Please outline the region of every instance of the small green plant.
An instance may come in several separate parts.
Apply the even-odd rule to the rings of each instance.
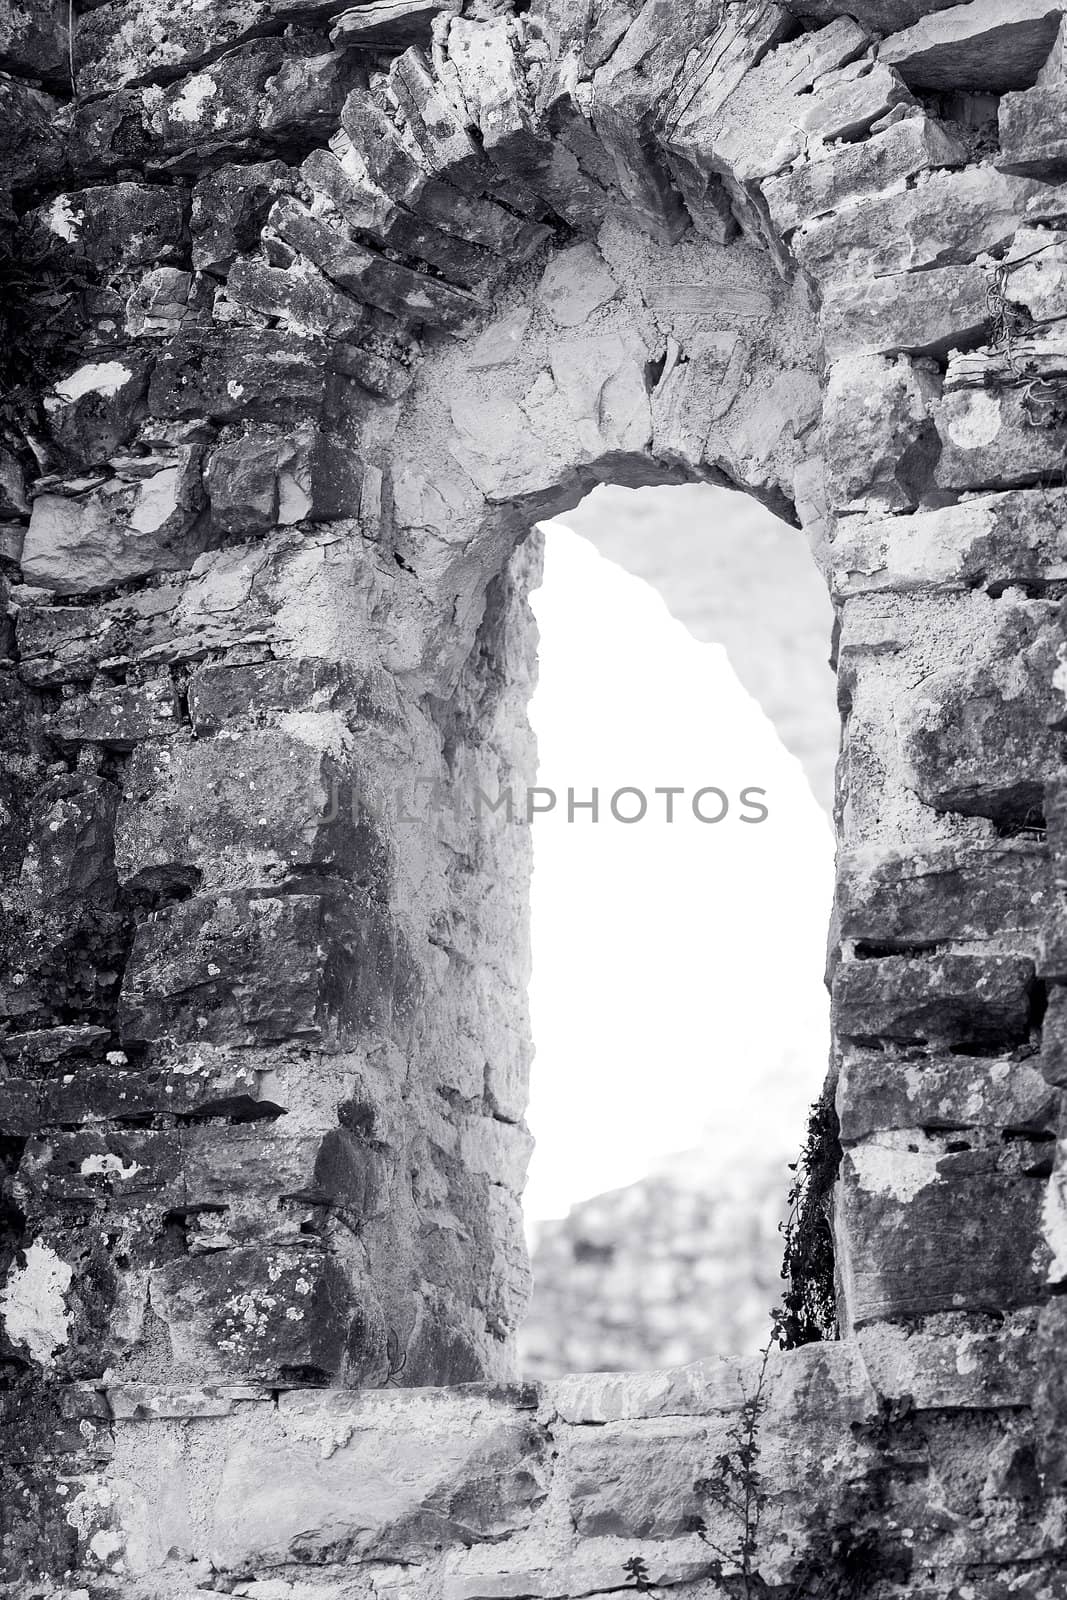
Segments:
[[[763,1349],[755,1387],[749,1394],[741,1383],[742,1403],[728,1434],[729,1448],[714,1459],[712,1471],[694,1482],[694,1492],[709,1505],[715,1507],[734,1528],[729,1544],[723,1544],[711,1536],[705,1516],[693,1516],[690,1526],[714,1554],[709,1573],[723,1586],[727,1581],[725,1569],[729,1565],[736,1589],[747,1600],[766,1594],[767,1588],[756,1567],[759,1533],[766,1496],[760,1465],[760,1423],[767,1404],[765,1387],[771,1342]]]
[[[651,1580],[646,1561],[640,1555],[633,1555],[623,1564],[623,1570],[627,1576],[627,1583],[632,1585],[640,1592],[650,1592],[654,1587]]]

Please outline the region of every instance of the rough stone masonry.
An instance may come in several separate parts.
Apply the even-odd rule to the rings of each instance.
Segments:
[[[657,1594],[999,1600],[1067,1594],[1067,1144],[1059,1140],[1067,1067],[1063,599],[1067,579],[1067,0],[536,0],[512,10],[479,0],[211,0],[17,0],[0,21],[5,340],[0,483],[6,769],[3,782],[4,1556],[12,1596],[181,1600],[220,1590],[272,1600],[552,1600],[653,1587]],[[830,959],[841,1158],[833,1219],[840,1337],[773,1357],[759,1389],[759,1523],[722,1492],[759,1376],[751,1362],[517,1388],[509,1350],[529,1289],[518,1198],[526,1154],[526,830],[463,800],[531,777],[525,706],[535,645],[523,594],[537,574],[532,522],[570,507],[595,484],[686,481],[745,488],[802,528],[833,592],[843,737],[838,783],[839,879]],[[452,804],[396,804],[418,781]]]

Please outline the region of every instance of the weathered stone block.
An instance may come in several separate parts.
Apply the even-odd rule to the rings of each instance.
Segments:
[[[943,354],[954,346],[973,341],[989,326],[988,279],[978,266],[969,264],[929,269],[921,273],[828,282],[824,289],[824,333],[828,357],[902,351],[914,354]]]
[[[373,1560],[429,1559],[442,1549],[459,1551],[474,1540],[496,1542],[527,1527],[547,1492],[549,1472],[546,1435],[530,1416],[512,1411],[506,1390],[498,1401],[471,1390],[381,1397],[290,1393],[279,1402],[279,1425],[269,1442],[252,1437],[234,1439],[212,1521],[212,1547],[227,1566],[271,1565],[304,1551],[319,1560],[343,1541]],[[283,1491],[295,1476],[304,1485],[298,1505]]]
[[[547,266],[538,286],[537,299],[554,323],[562,327],[571,328],[584,326],[594,314],[618,295],[621,289],[595,245],[585,242],[556,253]]]
[[[126,181],[63,192],[31,211],[24,220],[31,248],[46,249],[52,257],[88,263],[105,277],[177,258],[182,246],[186,197],[182,187]]]
[[[202,179],[193,187],[191,215],[192,262],[195,269],[224,276],[237,257],[251,253],[256,249],[271,206],[280,195],[290,190],[298,180],[294,171],[281,161],[275,160],[244,165],[226,164]]]
[[[470,295],[426,274],[420,274],[346,238],[342,232],[325,224],[300,202],[289,197],[273,205],[269,219],[271,230],[323,271],[327,278],[362,300],[394,316],[405,316],[416,322],[453,329],[470,320],[481,307]]]
[[[842,1036],[858,1039],[881,1039],[902,1044],[981,1045],[996,1044],[1007,1048],[1027,1040],[1030,1024],[1030,994],[1034,976],[1033,962],[1009,956],[935,955],[925,959],[898,957],[856,960],[839,965],[833,981],[834,1019]]]
[[[162,583],[150,589],[138,590],[101,603],[91,611],[81,606],[26,606],[20,611],[16,631],[20,652],[20,674],[26,683],[51,686],[92,679],[103,661],[121,661],[123,665],[169,637],[169,617],[179,595],[179,584]]]
[[[80,17],[77,33],[78,86],[81,94],[99,95],[133,82],[181,75],[256,35],[278,32],[284,23],[320,24],[325,16],[343,6],[344,0],[237,0],[223,0],[208,12],[192,9],[177,12],[163,0],[105,0]]]
[[[1048,852],[1042,843],[1021,840],[990,845],[962,845],[887,855],[866,851],[843,851],[838,865],[837,908],[841,937],[883,948],[892,945],[904,947],[960,941],[1008,940],[1031,953],[1055,908],[1050,884]]]
[[[1039,1063],[1042,1072],[1047,1081],[1060,1089],[1067,1089],[1067,990],[1059,983],[1054,983],[1049,987],[1046,1013],[1043,1020],[1041,1049]]]
[[[60,116],[61,101],[5,73],[0,76],[0,152],[4,160],[6,181],[12,185],[28,181],[57,181],[64,168],[65,144]]]
[[[1067,345],[1063,340],[1061,319],[1067,316],[1067,233],[1060,228],[1020,226],[1004,259],[1003,291],[1007,301],[1029,313],[1036,327],[1032,336],[1018,331],[1012,340],[1012,353],[1018,370],[1031,376],[1062,376],[1067,369]],[[1047,186],[1027,205],[1027,216],[1062,215],[1061,207],[1067,210],[1067,198],[1059,188],[1050,193]],[[994,351],[1010,370],[1009,352],[1002,349]],[[1042,421],[1038,410],[1033,420]]]
[[[608,1422],[595,1429],[585,1430],[570,1440],[567,1453],[571,1477],[571,1510],[580,1533],[586,1538],[672,1539],[690,1530],[694,1518],[704,1509],[693,1485],[701,1473],[694,1471],[694,1463],[713,1460],[726,1430],[702,1419],[688,1418]]]
[[[969,89],[999,92],[1024,88],[1034,83],[1055,42],[1064,8],[1057,0],[1015,0],[1007,16],[999,0],[971,0],[917,21],[913,26],[882,41],[880,59],[895,67],[913,88],[952,91]]]
[[[206,144],[214,155],[236,155],[252,140],[258,153],[262,145],[320,134],[327,139],[333,130],[349,84],[349,71],[342,57],[325,48],[326,40],[314,34],[304,34],[252,40],[178,82],[122,88],[115,93],[79,102],[75,110],[69,159],[78,172],[107,172],[126,166],[148,166],[201,175]]]
[[[151,1273],[152,1305],[167,1327],[177,1365],[203,1379],[230,1377],[314,1381],[343,1376],[350,1360],[358,1366],[366,1342],[374,1343],[375,1333],[359,1313],[368,1311],[338,1263],[312,1246],[282,1250],[248,1246],[182,1257]]]
[[[387,1212],[396,1199],[392,1192],[397,1166],[395,1152],[383,1141],[344,1126],[327,1133],[317,1145],[312,1174],[301,1197],[318,1206],[327,1206],[356,1232]]]
[[[246,418],[268,420],[315,415],[324,400],[326,378],[326,345],[305,331],[227,329],[199,332],[170,341],[158,354],[149,387],[150,414],[165,420],[207,419],[218,423]]]
[[[12,1071],[32,1077],[48,1076],[51,1070],[59,1067],[65,1073],[91,1060],[101,1060],[110,1035],[108,1029],[87,1025],[57,1027],[10,1034],[3,1037],[2,1058],[6,1067]]]
[[[582,169],[568,147],[554,143],[536,117],[517,32],[503,16],[490,18],[483,26],[464,17],[454,19],[449,28],[448,47],[449,76],[464,107],[468,124],[474,130],[492,169],[547,199],[558,214],[574,226],[590,226],[603,219],[608,198],[601,186]]]
[[[41,1085],[33,1081],[5,1076],[0,1082],[0,1114],[9,1137],[28,1138],[40,1133],[45,1125],[42,1105],[43,1097]]]
[[[713,30],[685,61],[671,92],[667,95],[659,112],[668,160],[688,205],[700,207],[708,181],[706,153],[714,147],[716,133],[721,131],[724,110],[733,95],[743,86],[746,76],[787,34],[790,20],[776,4],[761,3],[745,11],[724,11]]]
[[[330,362],[331,371],[343,377],[350,378],[370,395],[393,401],[399,400],[407,391],[415,378],[414,351],[407,339],[399,349],[394,339],[389,355],[385,355],[355,345],[339,344],[334,347]],[[353,395],[350,388],[345,395],[344,407],[352,408]],[[364,515],[361,498],[361,517]]]
[[[1021,387],[1006,389],[969,388],[949,389],[933,409],[941,445],[935,479],[942,488],[954,490],[990,489],[1023,485],[1055,476],[1067,445],[1067,417],[1058,418],[1054,407],[1044,425],[1035,425],[1035,404],[1040,405],[1040,392],[1033,393]]]
[[[185,568],[208,546],[207,530],[197,521],[202,499],[198,448],[182,447],[176,453],[137,459],[133,479],[113,478],[75,498],[48,493],[36,497],[21,559],[25,579],[62,594],[92,594],[148,574]]]
[[[876,33],[885,33],[902,29],[935,12],[957,6],[960,0],[783,0],[785,9],[800,16],[826,22],[843,15],[853,17]]]
[[[432,20],[447,9],[444,0],[370,0],[367,4],[344,11],[335,19],[330,33],[331,41],[339,48],[401,47],[429,40]]]
[[[529,407],[524,408],[515,402],[487,397],[460,395],[449,406],[453,430],[448,442],[449,453],[490,503],[506,502],[517,497],[550,493],[556,474],[554,456],[544,445],[544,424],[537,435],[530,430]],[[424,522],[423,506],[442,492],[441,476],[432,483],[416,473],[406,472],[394,479],[394,507],[399,524]],[[448,495],[461,505],[464,492],[463,478],[457,473],[446,483]],[[571,421],[570,413],[563,407],[551,379],[544,379],[541,387],[549,391],[547,398]]]
[[[1056,1130],[1059,1096],[1031,1061],[936,1059],[909,1061],[874,1053],[848,1057],[843,1065],[838,1094],[841,1140],[848,1146],[876,1133],[906,1130],[952,1134],[973,1130],[1035,1135],[1043,1140]]]
[[[1000,105],[999,114],[1001,151],[997,165],[1010,172],[1038,177],[1059,173],[1067,167],[1067,87],[1059,85],[1032,89],[1019,93],[1005,95]]]
[[[1067,493],[1059,489],[1020,491],[971,498],[941,509],[877,521],[850,519],[839,522],[828,558],[834,590],[842,596],[884,590],[903,592],[925,589],[968,589],[985,582],[999,587],[1067,578]]]
[[[520,259],[528,259],[533,246],[545,239],[545,232],[489,200],[462,192],[440,176],[434,164],[426,161],[411,133],[401,131],[383,109],[364,93],[356,91],[346,102],[340,119],[357,157],[354,169],[357,180],[363,171],[392,201],[444,231],[503,256],[517,250]]]
[[[761,185],[773,222],[783,233],[845,205],[876,195],[926,169],[961,167],[967,158],[964,146],[930,117],[920,113],[897,122],[870,137],[854,143],[834,144],[812,151],[810,159],[777,176],[766,179]]]
[[[280,513],[279,478],[282,459],[293,454],[287,447],[284,438],[254,433],[217,448],[207,459],[204,476],[205,489],[211,504],[212,525],[222,533],[246,536],[267,531],[278,522]],[[299,513],[284,520],[291,522],[300,521]],[[306,503],[306,495],[299,497],[298,503]]]
[[[103,462],[128,440],[143,412],[151,360],[135,348],[104,361],[83,364],[57,383],[43,401],[49,433],[67,460],[81,469]]]
[[[24,469],[14,452],[4,447],[0,447],[0,517],[21,517],[29,512],[30,506],[26,491],[26,478]]]
[[[989,1319],[959,1314],[929,1318],[921,1330],[903,1324],[873,1324],[859,1330],[858,1343],[864,1364],[879,1395],[913,1404],[920,1410],[964,1409],[973,1410],[1005,1406],[1026,1406],[1032,1399],[1037,1375],[1034,1344],[1039,1312],[1025,1308]]]
[[[440,271],[448,282],[473,289],[497,277],[504,266],[500,258],[488,250],[427,223],[401,207],[373,182],[358,153],[348,140],[343,160],[331,150],[314,150],[301,165],[301,175],[317,196],[326,198],[352,232],[428,264]],[[527,252],[532,254],[543,231],[530,229],[533,238]]]
[[[368,325],[366,308],[334,285],[305,257],[297,257],[289,268],[271,266],[259,259],[241,258],[232,267],[226,280],[226,296],[234,305],[255,313],[279,319],[284,328],[299,337],[352,338]]]
[[[142,740],[161,737],[170,738],[180,727],[180,711],[175,686],[168,675],[128,686],[94,688],[83,694],[71,694],[49,720],[49,730],[53,737],[62,741],[100,743],[112,749],[129,750]]]
[[[339,1029],[346,1034],[403,1025],[409,1021],[416,988],[415,971],[402,935],[385,912],[360,891],[335,895],[322,892],[263,895],[235,893],[184,901],[140,925],[126,970],[120,1011],[123,1038],[136,1042],[199,1040],[244,1044],[295,1037],[319,1039]]]
[[[853,270],[858,274],[881,276],[973,261],[982,251],[994,251],[1013,236],[1032,186],[1028,180],[1003,173],[991,165],[975,165],[959,171],[921,172],[915,183],[903,191],[869,198],[862,206],[850,206],[796,231],[790,245],[800,264],[821,283]]]
[[[1040,1463],[1043,1471],[1060,1488],[1067,1484],[1067,1373],[1060,1358],[1064,1340],[1067,1336],[1067,1301],[1057,1296],[1041,1309],[1035,1357],[1039,1377],[1034,1402]]]
[[[690,40],[702,39],[721,17],[702,0],[685,0],[673,13],[677,31],[661,27],[666,11],[660,4],[643,8],[606,49],[597,49],[591,96],[582,104],[583,94],[562,78],[550,124],[567,128],[571,136],[563,147],[571,166],[552,158],[547,174],[539,172],[534,184],[572,224],[591,232],[599,216],[610,214],[617,194],[653,237],[670,243],[684,231],[688,219],[660,145],[646,132],[679,79]],[[706,174],[701,194],[689,191],[689,212],[699,232],[722,243],[734,232],[724,192],[715,177]],[[610,29],[618,27],[622,14],[609,8],[597,19]],[[573,183],[579,204],[568,206],[565,193]],[[583,108],[592,124],[593,138],[586,135]]]
[[[532,308],[521,307],[506,313],[483,330],[471,347],[469,361],[472,370],[488,370],[509,365],[517,359],[533,314]]]
[[[339,736],[334,718],[318,718],[303,724],[304,739],[272,728],[245,731],[239,743],[201,739],[161,747],[143,746],[134,752],[124,778],[124,794],[118,821],[116,863],[123,880],[147,887],[175,876],[202,878],[209,884],[252,885],[323,856],[328,849],[331,826],[339,833],[349,820],[339,814],[333,824],[323,821],[335,807],[341,783],[331,779],[326,749]],[[324,723],[315,742],[315,720]]]
[[[271,661],[249,665],[218,663],[207,664],[191,674],[188,685],[190,724],[197,735],[213,733],[230,722],[255,723],[264,713],[330,709],[338,700],[343,682],[337,663],[306,657],[295,660]],[[365,712],[370,706],[371,696],[362,696],[358,687],[352,693]]]
[[[1002,1311],[1038,1300],[1042,1292],[1039,1220],[1044,1183],[1041,1179],[953,1169],[954,1160],[921,1134],[897,1133],[874,1138],[846,1152],[842,1162],[838,1204],[839,1267],[845,1322],[853,1328],[884,1320],[919,1318],[955,1310]]]
[[[329,1206],[358,1197],[344,1192],[341,1183],[329,1188],[316,1178],[317,1160],[324,1139],[316,1132],[286,1134],[284,1117],[276,1123],[250,1123],[238,1127],[188,1126],[182,1132],[183,1209],[189,1213],[188,1226],[191,1248],[232,1248],[270,1239],[294,1241],[300,1238],[299,1226],[311,1205]]]
[[[840,19],[824,29],[804,32],[773,49],[738,85],[719,111],[705,161],[734,183],[748,184],[779,172],[810,150],[817,155],[822,144],[849,132],[853,138],[899,99],[909,99],[900,82],[865,58],[868,41],[865,32],[850,19]]]
[[[80,1202],[97,1202],[114,1216],[141,1207],[149,1200],[156,1209],[151,1220],[180,1202],[185,1191],[180,1133],[175,1130],[103,1130],[93,1128],[70,1132],[57,1132],[29,1142],[19,1168],[18,1182],[33,1214]]]
[[[246,536],[303,521],[326,521],[359,513],[361,468],[352,451],[313,428],[305,427],[293,433],[278,434],[255,428],[237,440],[217,448],[208,458],[204,476],[213,527],[228,535]]]
[[[628,345],[617,332],[598,336],[555,340],[550,350],[550,363],[553,379],[571,411],[582,447],[593,456],[610,451],[634,451],[643,449],[651,438],[651,415],[647,382],[640,346]]]
[[[172,1070],[135,1069],[116,1060],[102,1067],[86,1067],[73,1060],[64,1075],[32,1086],[38,1091],[38,1115],[34,1130],[106,1121],[147,1122],[155,1117],[194,1118],[216,1116],[247,1123],[268,1122],[279,1115],[280,1108],[257,1095],[257,1071],[247,1062],[212,1061],[200,1055],[199,1061],[178,1061]],[[123,1053],[111,1051],[113,1058]]]
[[[180,1388],[163,1389],[148,1383],[142,1384],[132,1383],[109,1386],[106,1396],[109,1416],[121,1422],[179,1421],[228,1416],[256,1405],[267,1406],[273,1404],[272,1390],[261,1384],[200,1384],[192,1382]]]
[[[46,81],[61,80],[67,71],[68,55],[68,9],[63,0],[17,0],[0,19],[0,65],[3,69]]]
[[[842,359],[830,368],[823,405],[823,436],[827,465],[826,487],[830,505],[837,508],[861,507],[900,511],[914,509],[932,475],[939,447],[930,407],[941,389],[937,374],[900,357],[870,356]]]
[[[463,98],[456,72],[448,56],[435,49],[433,66],[427,53],[413,46],[394,59],[389,68],[387,97],[395,103],[428,171],[446,177],[461,193],[477,198],[489,196],[537,224],[549,212],[545,200],[521,180],[496,170],[474,140],[468,109]],[[579,118],[585,137],[579,142],[587,155],[596,150],[600,159],[592,158],[588,165],[603,182],[610,182],[610,163],[583,118]],[[558,124],[560,134],[569,145],[576,118],[561,115]],[[529,232],[540,234],[540,227],[532,226]]]
[[[185,325],[196,320],[196,307],[193,301],[194,280],[191,272],[175,267],[157,267],[145,275],[126,302],[125,311],[125,331],[132,338],[169,338],[180,333]]]
[[[30,836],[22,866],[20,888],[29,910],[38,915],[77,906],[110,908],[115,898],[114,829],[118,792],[114,784],[95,776],[71,774],[49,780],[34,796]]]
[[[650,396],[655,453],[662,458],[696,467],[707,458],[709,434],[725,417],[743,391],[751,357],[750,342],[733,331],[694,335],[687,347],[687,359],[666,370]]]
[[[919,690],[899,707],[898,734],[906,781],[925,803],[935,808],[991,817],[1015,827],[1041,825],[1044,781],[1058,769],[1058,746],[1051,727],[1060,709],[1052,683],[1060,637],[1052,603],[1039,601],[1012,603],[1006,600],[984,608],[987,632],[973,641],[966,658],[927,676]]]
[[[913,99],[897,73],[877,60],[872,64],[866,57],[825,75],[816,85],[809,104],[802,102],[799,119],[811,145],[817,149],[820,141],[828,143],[840,139],[856,140],[893,113],[914,106]]]

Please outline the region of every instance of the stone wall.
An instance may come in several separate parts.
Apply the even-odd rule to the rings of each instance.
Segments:
[[[524,1378],[553,1378],[583,1372],[642,1372],[687,1364],[713,1356],[746,1355],[761,1348],[769,1336],[769,1312],[782,1299],[783,1226],[788,1215],[789,1157],[778,1159],[772,1150],[737,1150],[731,1160],[709,1144],[659,1159],[648,1176],[630,1185],[575,1203],[564,1218],[537,1223],[532,1251],[533,1295],[519,1332],[520,1371]]]
[[[1064,1591],[1061,1298],[1067,1265],[1062,1147],[1062,672],[1067,165],[1060,3],[650,0],[644,5],[445,8],[434,0],[342,6],[245,0],[198,9],[122,0],[80,10],[32,0],[0,32],[0,115],[14,249],[4,268],[10,390],[0,484],[6,590],[5,1075],[8,1559],[17,1593],[164,1595],[223,1588],[266,1596],[458,1587],[465,1596],[576,1595],[645,1581],[741,1592],[829,1573],[840,1592],[981,1600]],[[759,1538],[721,1504],[744,1370],[703,1368],[575,1401],[481,1389],[403,1396],[354,1390],[503,1380],[528,1287],[518,1203],[525,1157],[525,831],[470,800],[526,781],[533,759],[522,710],[534,646],[523,597],[537,549],[524,535],[594,483],[730,482],[802,525],[834,595],[843,743],[836,796],[841,868],[831,953],[842,1164],[835,1197],[840,1343],[776,1357],[760,1395],[759,1440],[769,1498]]]

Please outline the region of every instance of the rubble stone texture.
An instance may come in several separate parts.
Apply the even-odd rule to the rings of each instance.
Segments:
[[[5,1553],[16,1596],[421,1595],[465,1600],[610,1594],[641,1581],[698,1595],[772,1588],[945,1600],[1063,1595],[1067,1534],[1063,1298],[1067,1275],[1067,1153],[1058,1101],[1064,1070],[1063,453],[1067,389],[1063,4],[653,0],[639,6],[273,3],[183,8],[132,0],[74,7],[22,0],[0,30],[7,401],[0,444],[0,551],[4,588],[4,1071]],[[755,1534],[714,1488],[758,1371],[726,1362],[639,1378],[573,1378],[536,1393],[506,1386],[529,1283],[518,1200],[526,1157],[526,831],[468,803],[532,775],[524,706],[535,654],[524,594],[537,575],[532,522],[570,508],[594,485],[696,481],[742,488],[800,527],[831,587],[843,736],[835,806],[842,864],[830,963],[837,1013],[833,1069],[845,1148],[834,1203],[840,1339],[774,1357],[763,1377],[758,1456],[767,1505]]]

